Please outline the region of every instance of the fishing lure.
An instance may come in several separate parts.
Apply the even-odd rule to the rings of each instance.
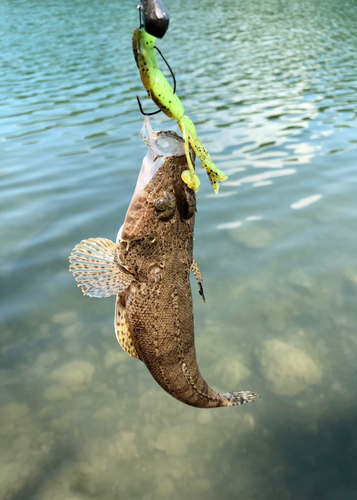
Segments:
[[[133,50],[136,63],[139,70],[141,79],[144,86],[147,91],[149,99],[153,100],[160,109],[169,117],[177,121],[179,128],[182,133],[184,141],[184,146],[188,167],[182,174],[183,181],[192,189],[197,192],[199,188],[200,182],[194,170],[190,156],[189,145],[190,145],[202,163],[202,168],[206,169],[211,184],[216,194],[219,190],[220,182],[226,180],[228,177],[214,165],[207,150],[203,145],[198,138],[194,124],[188,117],[184,115],[184,108],[179,98],[159,68],[154,50],[156,38],[145,31],[144,26],[134,30],[133,37]],[[145,114],[142,110],[139,99],[138,101],[141,111]]]

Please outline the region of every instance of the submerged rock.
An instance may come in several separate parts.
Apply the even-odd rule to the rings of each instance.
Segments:
[[[77,320],[78,316],[77,312],[71,311],[67,311],[65,312],[59,313],[52,316],[52,322],[57,324],[64,325],[70,324],[75,322]]]
[[[56,384],[47,388],[44,393],[44,398],[50,401],[55,401],[59,400],[68,399],[71,397],[71,393],[65,386],[57,384]]]
[[[244,245],[248,248],[253,249],[261,249],[266,247],[272,241],[272,236],[270,232],[266,229],[258,225],[254,224],[248,224],[236,229],[232,229],[230,232],[232,238],[236,241]]]
[[[321,370],[306,352],[289,344],[275,339],[263,342],[263,350],[261,356],[261,369],[262,373],[269,383],[270,389],[276,394],[293,396],[301,392],[311,385],[320,383],[321,378]]]
[[[233,386],[239,384],[243,380],[248,377],[251,373],[249,369],[244,366],[240,361],[234,359],[230,359],[230,360],[222,358],[223,359],[218,360],[215,366],[214,373],[220,377],[222,381],[222,384],[228,386],[232,384]]]
[[[94,366],[90,363],[85,361],[79,360],[75,360],[54,370],[50,376],[51,379],[58,383],[67,387],[71,387],[90,383],[94,374],[95,370]]]

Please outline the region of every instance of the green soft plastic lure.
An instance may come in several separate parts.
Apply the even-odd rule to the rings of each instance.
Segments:
[[[156,38],[148,33],[142,27],[135,30],[133,34],[133,49],[134,55],[140,74],[142,82],[148,94],[149,99],[153,100],[160,109],[169,117],[176,120],[183,136],[185,152],[189,169],[182,172],[182,179],[190,188],[197,192],[199,188],[200,182],[194,170],[190,156],[189,149],[189,143],[202,163],[202,168],[206,169],[210,182],[216,194],[219,190],[220,182],[226,180],[228,177],[216,167],[212,161],[208,152],[198,138],[194,124],[188,117],[184,115],[184,108],[179,98],[174,91],[163,74],[158,67],[156,56],[154,49]]]

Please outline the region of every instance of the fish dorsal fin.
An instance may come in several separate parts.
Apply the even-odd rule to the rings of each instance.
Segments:
[[[206,302],[204,293],[203,288],[203,281],[201,273],[199,268],[195,260],[193,260],[192,263],[190,270],[192,271],[195,277],[199,287],[199,294],[202,296],[204,303]]]
[[[118,297],[116,302],[114,324],[116,337],[120,345],[124,351],[132,357],[140,359],[139,355],[132,340],[132,336],[130,332],[128,323],[127,314],[125,307],[120,303],[120,297]]]
[[[123,292],[131,283],[134,279],[132,275],[125,271],[118,261],[117,250],[116,245],[110,240],[103,238],[91,238],[82,241],[74,247],[69,258],[70,262],[70,269],[82,290],[85,295],[98,298],[107,297]]]

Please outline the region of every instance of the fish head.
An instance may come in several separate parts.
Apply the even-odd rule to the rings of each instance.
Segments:
[[[187,169],[187,162],[184,150],[183,140],[174,132],[153,132],[148,117],[144,123],[144,130],[141,135],[148,146],[148,152],[144,159],[135,190],[122,227],[118,233],[117,244],[123,251],[129,244],[132,248],[134,241],[140,254],[140,249],[144,252],[154,254],[165,252],[174,245],[188,250],[193,243],[193,235],[196,207],[196,199],[194,191],[183,182],[181,176],[182,172]]]

